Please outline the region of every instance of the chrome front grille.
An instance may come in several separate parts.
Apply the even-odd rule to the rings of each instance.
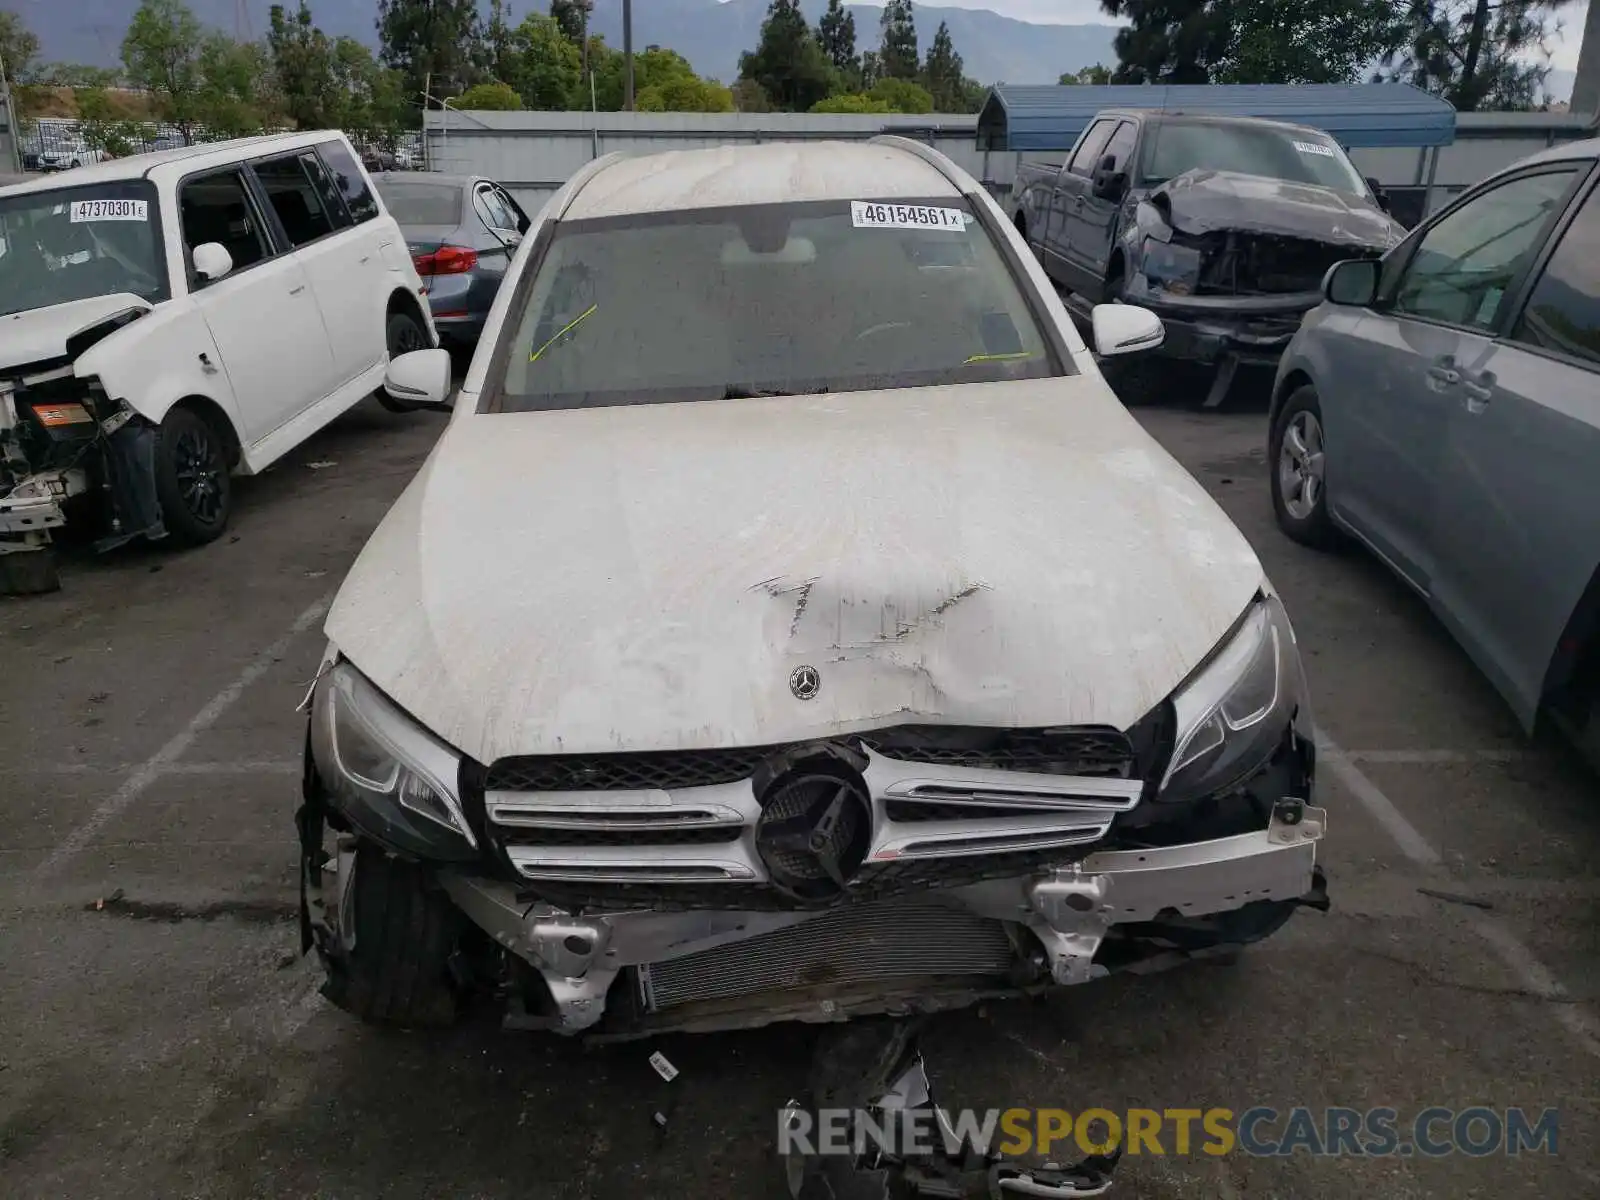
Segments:
[[[1016,956],[1003,924],[958,907],[923,901],[894,901],[857,905],[829,912],[804,922],[729,945],[636,969],[641,1003],[646,1011],[658,1012],[691,1003],[805,988],[891,983],[897,979],[925,976],[1005,976]]]
[[[551,903],[570,908],[670,907],[787,908],[822,902],[778,897],[757,832],[765,801],[755,794],[752,778],[778,747],[651,754],[583,755],[501,761],[489,768],[483,806],[495,838],[510,864]],[[1092,844],[1106,835],[1117,815],[1135,808],[1143,791],[1130,741],[1114,730],[972,730],[903,726],[854,738],[852,753],[867,764],[858,777],[871,811],[871,834],[839,899],[875,899],[898,894],[913,873],[923,888],[993,877],[1008,861]],[[926,860],[926,871],[889,870]],[[563,787],[508,786],[559,781]],[[690,894],[685,885],[707,885]]]

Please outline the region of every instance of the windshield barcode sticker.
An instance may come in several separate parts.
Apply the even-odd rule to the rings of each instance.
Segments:
[[[1334,157],[1334,151],[1329,146],[1295,140],[1294,146],[1301,153],[1317,155],[1328,157]]]
[[[963,232],[969,216],[962,209],[913,205],[852,201],[852,225],[858,228],[928,229]]]
[[[148,221],[148,202],[144,200],[85,200],[73,202],[70,206],[70,222],[77,223],[100,221]]]

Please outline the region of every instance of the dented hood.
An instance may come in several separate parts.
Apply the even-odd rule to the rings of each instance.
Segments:
[[[1196,169],[1175,177],[1151,191],[1150,201],[1170,210],[1170,223],[1182,233],[1201,234],[1224,229],[1310,239],[1365,248],[1386,249],[1402,238],[1404,229],[1364,197],[1340,192],[1331,188],[1231,172]]]
[[[150,310],[149,302],[131,292],[94,297],[16,313],[0,317],[0,371],[63,358],[69,338],[129,309]]]
[[[1167,695],[1221,639],[1263,580],[1252,549],[1200,486],[1139,428],[1096,376],[829,396],[619,407],[526,414],[460,414],[358,558],[326,622],[330,640],[384,691],[442,738],[482,762],[506,755],[770,744],[815,738],[908,720],[1003,726],[1102,723],[1127,728]],[[811,666],[821,678],[814,698],[797,699],[790,675]]]

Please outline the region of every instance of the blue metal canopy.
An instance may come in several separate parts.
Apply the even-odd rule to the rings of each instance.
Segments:
[[[1109,108],[1157,109],[1285,120],[1322,129],[1349,147],[1425,147],[1451,144],[1455,134],[1455,110],[1448,102],[1405,83],[1347,84],[998,86],[992,89],[978,118],[979,149],[1026,151],[1068,151],[1078,136],[1098,111]]]

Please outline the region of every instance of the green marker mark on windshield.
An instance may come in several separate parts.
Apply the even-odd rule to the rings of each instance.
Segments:
[[[1004,361],[1012,361],[1034,357],[1030,351],[1018,351],[1020,352],[996,353],[983,353],[970,356],[964,360],[963,365]]]
[[[592,305],[577,317],[570,322],[530,354],[529,361],[531,363],[539,360],[546,351],[564,336],[597,310],[598,303]]]

